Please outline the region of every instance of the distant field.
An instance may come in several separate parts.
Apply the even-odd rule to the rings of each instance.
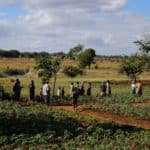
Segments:
[[[91,69],[86,69],[84,70],[84,74],[75,78],[69,78],[65,76],[62,72],[64,66],[68,65],[72,65],[76,66],[77,64],[78,63],[73,60],[66,60],[62,62],[60,71],[58,74],[56,90],[58,86],[64,86],[66,91],[66,94],[68,94],[69,88],[70,83],[73,82],[79,81],[80,82],[84,81],[87,82],[96,82],[93,86],[93,93],[94,95],[98,93],[99,91],[99,85],[101,81],[108,80],[114,80],[118,81],[129,80],[126,76],[119,73],[118,74],[119,64],[119,60],[111,60],[97,59],[95,61],[98,66],[98,69],[94,69],[94,65],[91,66]],[[23,95],[27,96],[28,94],[28,86],[30,82],[31,79],[34,79],[36,86],[36,93],[38,94],[40,89],[42,85],[41,79],[37,77],[36,72],[34,68],[36,64],[34,59],[24,58],[12,59],[14,58],[1,58],[0,61],[0,69],[8,67],[12,68],[25,69],[29,69],[30,71],[27,75],[18,77],[20,80],[23,86],[24,87],[22,91]],[[12,92],[12,86],[16,77],[7,77],[3,78],[0,78],[0,84],[2,84],[8,91]],[[119,85],[113,85],[113,92],[116,93],[130,93],[130,85],[123,85],[125,86]],[[139,79],[144,80],[150,80],[150,72],[144,72],[139,78]],[[148,91],[148,87],[145,88],[146,94]],[[51,85],[53,81],[53,77],[50,81]]]

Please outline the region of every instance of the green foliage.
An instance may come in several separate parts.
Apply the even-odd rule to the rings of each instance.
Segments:
[[[36,69],[40,70],[39,71],[39,77],[43,77],[43,81],[45,79],[49,80],[53,75],[54,77],[54,81],[53,92],[53,96],[55,93],[55,86],[57,78],[57,72],[59,71],[60,67],[60,60],[56,58],[56,59],[51,60],[47,57],[40,57],[36,59],[37,64]]]
[[[136,79],[138,75],[140,75],[144,70],[144,65],[145,63],[141,57],[136,55],[131,56],[130,58],[126,59],[126,58],[122,60],[120,67],[120,73],[126,74],[128,77],[132,79]]]
[[[80,74],[81,76],[83,72],[82,71],[80,68],[72,66],[65,66],[64,70],[63,68],[63,73],[69,77],[75,77]]]
[[[150,51],[150,41],[148,40],[140,40],[133,42],[135,43],[139,46],[141,47],[139,48],[142,52],[147,53],[149,53]]]
[[[1,69],[0,72],[0,78],[6,77],[6,75]]]
[[[36,69],[40,70],[39,71],[38,75],[40,76],[38,77],[42,77],[49,80],[51,77],[53,72],[51,71],[53,71],[52,68],[52,64],[51,60],[47,57],[40,57],[36,59],[36,63],[37,63]]]
[[[142,119],[150,119],[149,105],[140,105],[141,104],[145,101],[149,99],[150,99],[150,94],[149,96],[145,96],[141,97],[129,95],[122,94],[120,95],[114,95],[107,97],[99,97],[101,96],[93,97],[83,97],[81,98],[83,102],[84,102],[82,107],[88,109],[90,109],[98,111],[105,111],[110,112],[114,114],[120,114],[124,116],[133,116]],[[139,105],[140,106],[134,106],[137,102]]]
[[[87,49],[79,54],[78,56],[79,66],[81,68],[85,68],[87,66],[90,68],[91,63],[93,62],[94,58],[96,55],[95,54],[95,50],[94,50],[90,48],[88,49]]]
[[[70,49],[70,50],[67,55],[69,58],[76,58],[78,54],[82,51],[84,46],[80,44],[78,44],[78,45]]]
[[[29,107],[23,107],[16,103],[10,102],[1,102],[0,105],[0,149],[36,149],[40,150],[45,149],[57,149],[62,150],[77,149],[81,150],[86,149],[99,149],[103,150],[118,149],[122,149],[126,150],[136,147],[136,149],[149,149],[149,144],[150,132],[145,130],[140,129],[129,126],[123,126],[112,123],[104,123],[100,124],[96,123],[89,124],[86,128],[81,124],[82,120],[79,121],[79,119],[68,115],[69,114],[58,110],[53,110],[46,106],[39,105],[33,104]]]
[[[19,75],[24,75],[26,72],[22,69],[13,68],[5,67],[7,68],[3,69],[3,73],[6,75],[10,76]]]

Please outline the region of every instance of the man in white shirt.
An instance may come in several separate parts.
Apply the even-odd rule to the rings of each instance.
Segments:
[[[50,86],[48,81],[47,80],[43,86],[42,93],[43,93],[44,101],[46,104],[49,102],[50,94]]]

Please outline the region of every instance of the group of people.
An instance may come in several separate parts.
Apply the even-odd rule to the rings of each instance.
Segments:
[[[78,95],[82,95],[81,96],[85,95],[85,91],[84,82],[81,83],[81,86],[79,82],[75,82],[75,83],[72,82],[70,86],[70,92],[69,90],[70,95],[72,95],[73,89],[76,88]],[[91,96],[91,84],[89,81],[88,86],[86,92],[87,95],[90,96]]]
[[[63,98],[65,94],[65,92],[64,87],[59,86],[57,92],[57,96]]]
[[[80,86],[79,82],[74,83],[72,82],[70,86],[70,96],[72,100],[72,104],[75,112],[77,112],[77,101],[79,96],[83,96],[85,93],[84,82],[82,82]],[[86,94],[89,96],[91,96],[91,84],[89,81],[87,90]]]
[[[136,94],[140,96],[142,95],[142,84],[140,80],[139,81],[133,80],[131,84],[131,90],[132,94]]]
[[[73,107],[75,112],[77,111],[77,101],[79,96],[81,96],[86,95],[91,96],[92,87],[90,82],[89,81],[87,88],[85,93],[85,91],[84,82],[81,83],[77,82],[73,83],[73,81],[70,85],[70,89],[69,91],[72,102]],[[43,85],[40,91],[40,95],[46,104],[48,103],[50,99],[51,87],[48,81],[46,80],[43,84]],[[105,81],[107,82],[102,82],[100,85],[100,96],[110,96],[111,94],[111,85],[109,80]],[[140,96],[142,95],[142,85],[141,81],[132,80],[131,86],[132,94],[136,94]],[[20,99],[21,91],[22,87],[20,82],[19,79],[16,79],[14,84],[13,87],[13,91],[14,95],[13,96],[15,100],[19,100]],[[31,80],[30,84],[29,85],[29,94],[30,100],[35,100],[35,87],[34,80]],[[65,94],[64,87],[59,86],[57,92],[57,96],[63,98]]]
[[[47,81],[45,81],[42,88],[41,88],[40,92],[40,96],[41,96],[43,97],[44,103],[48,103],[49,101],[50,96],[50,92],[51,88],[49,82]],[[20,100],[21,93],[21,89],[23,88],[21,85],[21,83],[19,79],[16,79],[14,84],[13,87],[13,99],[18,101],[19,100]],[[31,80],[30,84],[29,85],[29,96],[30,100],[35,100],[35,87],[34,80]]]
[[[111,87],[110,82],[108,79],[105,83],[105,81],[101,83],[100,88],[100,96],[107,96],[105,95],[110,96],[111,94]]]

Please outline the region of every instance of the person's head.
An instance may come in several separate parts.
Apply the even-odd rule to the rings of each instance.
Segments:
[[[44,82],[47,84],[50,82],[47,80]]]
[[[34,84],[34,82],[35,81],[31,80],[31,83]]]
[[[18,78],[17,77],[16,81],[18,84],[20,82]]]
[[[107,83],[110,83],[109,79],[108,81],[107,79]]]

